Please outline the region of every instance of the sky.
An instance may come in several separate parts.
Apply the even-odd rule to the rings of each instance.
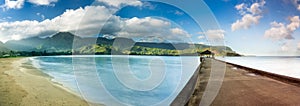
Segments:
[[[30,37],[40,36],[39,37],[51,36],[58,32],[70,32],[78,36],[85,37],[101,36],[106,37],[126,37],[142,42],[172,42],[170,43],[180,42],[204,44],[212,44],[213,41],[222,41],[221,45],[225,45],[230,47],[236,52],[247,55],[259,55],[263,56],[278,55],[300,55],[300,38],[299,33],[300,21],[299,17],[300,13],[300,1],[296,0],[206,0],[202,1],[192,0],[185,0],[184,5],[178,6],[164,2],[159,2],[158,0],[147,1],[131,0],[0,0],[0,41],[5,42],[11,40],[18,40]],[[216,21],[217,25],[210,23],[211,20]],[[212,25],[217,27],[208,27]],[[163,1],[169,0],[159,0]]]

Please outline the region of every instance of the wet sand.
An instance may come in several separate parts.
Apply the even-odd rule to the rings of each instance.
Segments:
[[[22,64],[29,58],[0,58],[0,95],[0,105],[3,106],[88,106],[89,104],[79,96],[74,94],[58,84],[52,82],[50,77],[33,67],[29,64]]]
[[[300,105],[300,83],[290,82],[282,77],[281,79],[277,76],[273,77],[269,77],[273,75],[265,75],[269,73],[254,73],[258,71],[246,68],[244,68],[231,64],[227,64],[226,63],[214,60],[206,59],[206,61],[201,68],[199,77],[196,83],[196,86],[193,94],[186,105],[189,106],[198,106],[203,98],[204,93],[207,85],[210,74],[212,63],[217,64],[226,64],[226,68],[224,79],[220,89],[216,96],[212,101],[210,105],[215,106],[240,106],[273,105]]]

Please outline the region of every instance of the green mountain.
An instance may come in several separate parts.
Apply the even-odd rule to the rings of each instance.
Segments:
[[[30,52],[34,51],[39,52],[46,52],[50,53],[59,52],[64,52],[80,54],[118,54],[147,55],[197,55],[197,53],[206,50],[211,50],[218,55],[225,55],[229,53],[236,54],[231,48],[224,46],[211,46],[200,44],[176,43],[164,43],[142,42],[135,42],[134,40],[126,38],[119,38],[109,39],[101,37],[88,37],[84,38],[80,37],[68,32],[60,32],[56,34],[46,38],[34,37],[29,38],[20,40],[15,40],[9,41],[4,44],[0,43],[1,48],[1,44],[6,47],[14,51],[19,51]]]
[[[25,39],[19,40],[12,40],[5,43],[5,46],[15,51],[42,51],[47,50],[55,52],[55,51],[60,50],[67,50],[72,48],[73,40],[74,39],[79,39],[80,37],[75,36],[72,34],[68,32],[59,32],[51,37],[43,38],[37,37],[33,37]]]
[[[74,47],[80,47],[89,45],[94,44],[103,44],[112,45],[114,41],[114,38],[113,40],[100,37],[96,38],[82,38],[71,33],[67,32],[60,32],[50,37],[43,38],[37,37],[33,37],[25,39],[19,40],[12,40],[5,43],[5,46],[15,51],[42,51],[46,50],[50,52],[53,52],[70,50]],[[133,40],[125,38],[127,41],[133,41]]]
[[[0,52],[7,52],[11,50],[7,48],[6,48],[4,44],[0,41]]]

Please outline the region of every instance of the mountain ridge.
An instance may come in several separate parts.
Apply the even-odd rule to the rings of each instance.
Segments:
[[[5,46],[3,42],[0,41],[0,51],[5,52],[10,51],[10,49],[9,49]]]
[[[131,48],[126,48],[127,45],[135,44],[132,46],[136,46],[150,49],[148,48],[153,48],[171,50],[180,50],[182,51],[192,49],[211,49],[219,54],[224,52],[234,52],[230,47],[224,46],[210,46],[202,44],[177,43],[169,43],[147,42],[136,42],[133,40],[134,39],[117,37],[113,39],[110,39],[102,37],[88,38],[77,36],[69,32],[59,32],[49,37],[42,38],[38,37],[33,37],[20,40],[14,40],[8,41],[2,45],[8,48],[15,51],[25,51],[29,52],[34,51],[60,52],[65,51],[75,51],[73,50],[81,51],[79,50],[85,47],[87,47],[84,49],[90,48],[92,48],[88,46],[95,45],[100,45],[112,48],[122,48],[122,50],[127,50],[127,52]],[[1,42],[0,45],[1,47]]]

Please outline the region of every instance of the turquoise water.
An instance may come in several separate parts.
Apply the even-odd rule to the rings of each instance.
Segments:
[[[90,102],[99,103],[107,105],[131,105],[138,106],[161,105],[168,105],[172,102],[182,89],[195,71],[200,63],[199,61],[199,57],[193,57],[185,56],[181,57],[177,56],[122,56],[100,55],[98,56],[63,56],[41,57],[37,57],[31,58],[33,65],[53,77],[53,81],[63,84],[63,86],[80,95]]]
[[[298,57],[275,57],[269,56],[271,57],[263,56],[260,56],[256,57],[231,57],[221,58],[219,57],[218,59],[226,61],[232,63],[248,67],[260,70],[277,74],[281,75],[288,76],[296,78],[300,78],[300,58]]]

